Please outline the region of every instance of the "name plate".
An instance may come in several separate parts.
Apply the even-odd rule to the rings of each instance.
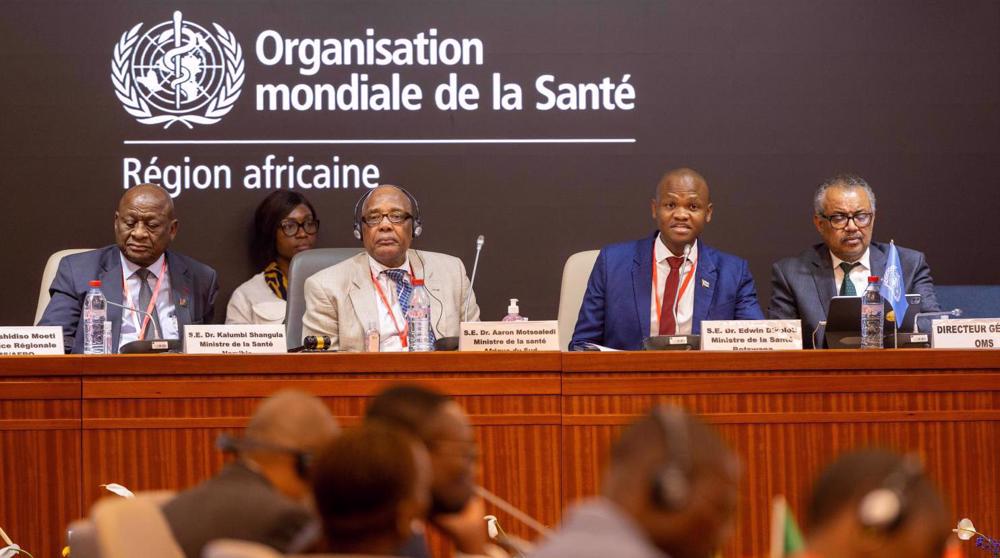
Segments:
[[[188,325],[184,327],[184,352],[188,354],[264,354],[287,353],[287,347],[284,324],[260,324],[258,325]]]
[[[459,344],[459,351],[559,351],[558,321],[546,321],[488,322],[462,322],[461,333]]]
[[[65,354],[62,328],[58,326],[27,326],[25,327],[0,327],[0,355],[61,355]]]
[[[757,351],[802,350],[802,332],[800,320],[719,320],[719,321],[702,321],[701,347],[702,351]]]
[[[963,348],[986,349],[1000,349],[1000,318],[988,318],[986,319],[937,319],[932,322],[932,330],[933,334],[931,340],[933,348]]]

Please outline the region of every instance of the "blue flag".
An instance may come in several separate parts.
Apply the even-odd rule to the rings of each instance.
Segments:
[[[889,302],[893,310],[897,327],[901,327],[908,305],[905,295],[902,270],[897,249],[891,240],[885,271],[881,280],[880,293],[883,298]]]

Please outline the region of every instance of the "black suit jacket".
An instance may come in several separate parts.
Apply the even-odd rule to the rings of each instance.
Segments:
[[[102,283],[102,292],[109,301],[119,304],[123,304],[123,280],[120,250],[115,244],[104,248],[67,256],[61,260],[55,277],[49,289],[51,298],[38,325],[54,325],[63,327],[66,352],[83,353],[83,303],[89,288],[89,281],[99,279]],[[165,256],[169,270],[171,289],[170,295],[175,308],[178,327],[190,324],[212,323],[214,319],[214,306],[218,289],[217,276],[215,270],[191,258],[168,250]],[[108,304],[107,315],[112,324],[112,347],[118,348],[123,309]]]
[[[163,513],[176,539],[188,558],[201,558],[202,548],[214,539],[227,538],[254,542],[270,546],[280,552],[287,553],[300,550],[319,534],[318,523],[306,508],[283,496],[263,476],[252,470],[239,460],[226,466],[218,475],[189,490],[182,492],[164,506]]]
[[[803,324],[803,342],[805,347],[812,347],[812,335],[820,321],[826,321],[830,301],[837,293],[831,254],[825,244],[817,244],[798,256],[782,259],[774,264],[772,270],[772,293],[768,313],[770,319],[801,319]],[[921,294],[921,312],[939,311],[930,270],[923,253],[897,245],[906,293]],[[885,271],[889,244],[872,242],[869,254],[872,274],[881,277]],[[821,338],[821,333],[817,333],[817,339]]]

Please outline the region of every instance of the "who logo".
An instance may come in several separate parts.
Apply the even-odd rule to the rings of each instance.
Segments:
[[[232,33],[214,23],[215,35],[198,24],[184,20],[181,11],[175,11],[172,20],[156,25],[140,36],[141,22],[124,33],[114,48],[111,77],[115,93],[126,111],[141,123],[151,125],[164,124],[165,129],[178,122],[190,128],[195,124],[207,125],[214,124],[231,111],[240,94],[245,75],[245,66],[241,48]]]

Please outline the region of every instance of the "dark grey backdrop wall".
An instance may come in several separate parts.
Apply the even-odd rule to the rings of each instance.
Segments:
[[[220,321],[230,292],[252,273],[245,247],[251,212],[267,191],[244,188],[245,168],[275,155],[275,163],[346,164],[377,166],[380,182],[407,185],[421,201],[426,231],[416,246],[461,256],[470,267],[476,234],[487,235],[477,288],[486,319],[503,315],[507,297],[521,298],[523,313],[535,318],[555,317],[562,263],[572,253],[651,232],[648,197],[660,173],[673,166],[691,165],[709,178],[716,209],[705,240],[750,260],[763,302],[767,299],[770,263],[818,240],[810,222],[811,191],[825,176],[848,169],[868,178],[880,197],[875,237],[926,251],[938,283],[996,282],[1000,272],[996,246],[1000,175],[1000,7],[997,2],[859,1],[657,2],[624,1],[432,2],[254,2],[46,1],[4,2],[0,23],[0,194],[5,288],[0,324],[27,324],[32,318],[43,264],[50,253],[66,247],[97,247],[112,242],[112,212],[124,186],[156,158],[156,166],[227,165],[232,187],[181,190],[175,201],[182,225],[174,247],[216,267],[221,276]],[[319,84],[340,88],[354,75],[366,74],[369,83],[415,84],[423,92],[420,110],[270,110],[259,86],[284,84],[301,109]],[[415,46],[417,37],[480,41],[482,62],[465,64],[335,64],[329,44],[366,37]],[[351,246],[351,209],[363,188],[305,189],[323,221],[320,246]],[[586,110],[542,110],[535,80],[550,73],[553,83],[609,83],[611,101]],[[480,91],[478,108],[452,110],[435,104],[435,91],[451,74]],[[286,39],[327,39],[327,63],[312,69],[311,42],[301,52],[305,62],[269,64],[279,57],[274,36]],[[494,110],[492,74],[523,88],[522,110]],[[599,143],[351,143],[370,140],[597,139]],[[180,11],[178,28],[196,32],[173,43],[174,11]],[[288,144],[277,140],[338,140],[346,143]],[[193,111],[173,113],[165,98]],[[185,114],[219,122],[179,121]]]

